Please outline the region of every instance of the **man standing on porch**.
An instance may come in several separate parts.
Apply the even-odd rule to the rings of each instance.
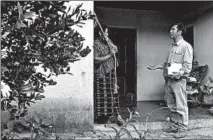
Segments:
[[[171,124],[172,124],[170,128],[163,131],[170,133],[175,133],[175,136],[181,138],[179,137],[183,137],[187,134],[183,133],[187,130],[188,126],[188,107],[187,102],[186,83],[186,79],[191,71],[192,67],[193,55],[193,49],[191,45],[183,39],[183,38],[182,34],[185,33],[185,28],[183,24],[181,23],[175,23],[170,30],[170,36],[173,41],[171,49],[169,51],[168,55],[164,64],[163,65],[155,66],[149,66],[148,69],[153,70],[159,69],[163,69],[164,73],[165,81],[165,94],[167,105],[171,111],[172,113],[171,117],[170,118]]]

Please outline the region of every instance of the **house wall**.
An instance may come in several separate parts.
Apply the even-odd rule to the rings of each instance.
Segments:
[[[153,11],[143,11],[123,9],[109,8],[98,7],[96,13],[98,16],[99,20],[110,27],[129,28],[137,29],[137,101],[154,100],[162,100],[164,95],[164,81],[161,70],[151,71],[147,70],[147,66],[151,65],[162,64],[164,61],[169,48],[171,43],[168,32],[168,24],[171,23],[170,19],[160,13]]]
[[[203,81],[207,81],[205,80],[209,77],[212,77],[213,79],[213,61],[212,63],[213,55],[213,9],[212,9],[207,12],[201,15],[198,19],[194,24],[194,38],[195,58],[199,63],[199,65],[203,65],[208,64],[209,68],[209,69],[206,76]]]
[[[57,81],[57,85],[53,86],[47,86],[45,89],[45,98],[40,101],[37,101],[36,104],[32,104],[29,109],[29,116],[39,117],[45,122],[49,124],[54,124],[53,131],[59,133],[69,133],[75,131],[79,132],[89,130],[93,130],[94,119],[93,102],[93,46],[93,20],[88,20],[90,21],[86,21],[82,28],[78,27],[74,27],[85,39],[83,47],[89,46],[92,51],[89,55],[79,61],[73,62],[75,63],[70,64],[70,72],[74,75],[65,74],[67,75],[61,75],[57,77],[52,77]],[[93,10],[93,1],[84,1],[82,8],[88,10]],[[72,1],[72,8],[73,6],[83,2]],[[48,72],[44,73],[39,67],[37,70],[45,74],[48,74]]]

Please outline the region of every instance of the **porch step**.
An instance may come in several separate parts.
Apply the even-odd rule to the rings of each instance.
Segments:
[[[146,130],[146,125],[147,127],[148,130],[162,130],[166,122],[148,122],[147,125],[144,123],[146,122],[133,122],[135,123],[130,123],[128,124],[133,124],[139,132],[140,131],[144,131]],[[212,127],[213,129],[213,118],[211,119],[207,118],[209,119],[199,119],[189,120],[189,130],[191,130],[201,128],[208,128]],[[114,132],[116,131],[109,127],[110,126],[111,126],[118,130],[120,130],[121,127],[117,126],[119,125],[113,124],[107,124],[106,128],[104,124],[95,124],[94,127],[94,131],[99,131],[110,132]],[[127,125],[127,129],[130,131],[135,131],[133,127],[129,125]]]

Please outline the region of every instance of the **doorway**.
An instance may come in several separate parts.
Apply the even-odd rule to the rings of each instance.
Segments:
[[[186,28],[186,32],[187,33],[183,34],[183,38],[192,45],[193,49],[194,47],[194,30],[193,26],[190,26]]]
[[[117,58],[119,66],[117,68],[118,85],[119,89],[118,90],[120,97],[120,106],[122,107],[130,105],[136,106],[137,100],[137,90],[136,83],[137,71],[136,50],[137,46],[136,41],[136,36],[137,32],[136,29],[122,28],[118,28],[110,27],[109,30],[109,36],[113,42],[118,48]]]

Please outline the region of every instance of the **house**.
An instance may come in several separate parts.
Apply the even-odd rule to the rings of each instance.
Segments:
[[[99,20],[110,27],[112,30],[111,34],[113,42],[117,44],[122,53],[120,53],[119,60],[120,68],[118,68],[119,74],[118,80],[121,92],[123,92],[123,96],[126,96],[126,93],[132,93],[135,101],[145,101],[162,100],[164,92],[164,80],[162,75],[162,71],[148,71],[146,66],[160,64],[164,61],[167,51],[171,45],[171,41],[169,37],[169,28],[172,23],[176,21],[183,21],[187,26],[187,33],[185,37],[193,46],[194,50],[194,58],[201,65],[209,64],[209,70],[206,77],[213,77],[213,65],[212,61],[213,47],[213,2],[197,2],[189,1],[173,2],[147,1],[123,2],[119,1],[101,2],[94,2],[94,7]],[[94,125],[94,116],[93,112],[94,106],[93,102],[94,98],[93,83],[93,55],[90,54],[84,61],[81,65],[76,66],[77,74],[72,77],[61,77],[59,85],[52,88],[51,92],[61,92],[54,96],[53,98],[49,92],[47,99],[37,106],[36,106],[38,114],[46,113],[49,117],[54,116],[53,120],[58,128],[64,132],[69,132],[73,130],[73,128],[79,128],[78,131],[92,129]],[[35,110],[31,112],[35,114]],[[76,93],[70,93],[74,91]]]
[[[125,50],[121,50],[125,56],[120,55],[121,61],[121,67],[127,71],[122,75],[126,80],[127,92],[135,92],[137,101],[162,100],[163,98],[163,86],[164,84],[162,75],[162,71],[155,71],[155,72],[147,70],[146,67],[150,65],[162,64],[171,45],[171,41],[169,37],[169,31],[171,24],[177,21],[183,21],[187,27],[187,34],[183,37],[193,46],[195,59],[201,65],[209,64],[209,71],[208,76],[213,76],[211,69],[213,66],[210,62],[213,49],[211,49],[213,44],[212,40],[213,22],[213,2],[176,2],[172,1],[162,2],[161,1],[155,2],[134,2],[126,1],[124,2],[95,2],[96,12],[100,21],[112,28],[111,30],[115,35],[112,34],[112,40],[121,48],[119,49],[125,48]],[[127,42],[121,42],[122,38]],[[129,31],[135,32],[133,34]],[[132,44],[128,43],[132,41]],[[133,82],[135,86],[132,85]]]

